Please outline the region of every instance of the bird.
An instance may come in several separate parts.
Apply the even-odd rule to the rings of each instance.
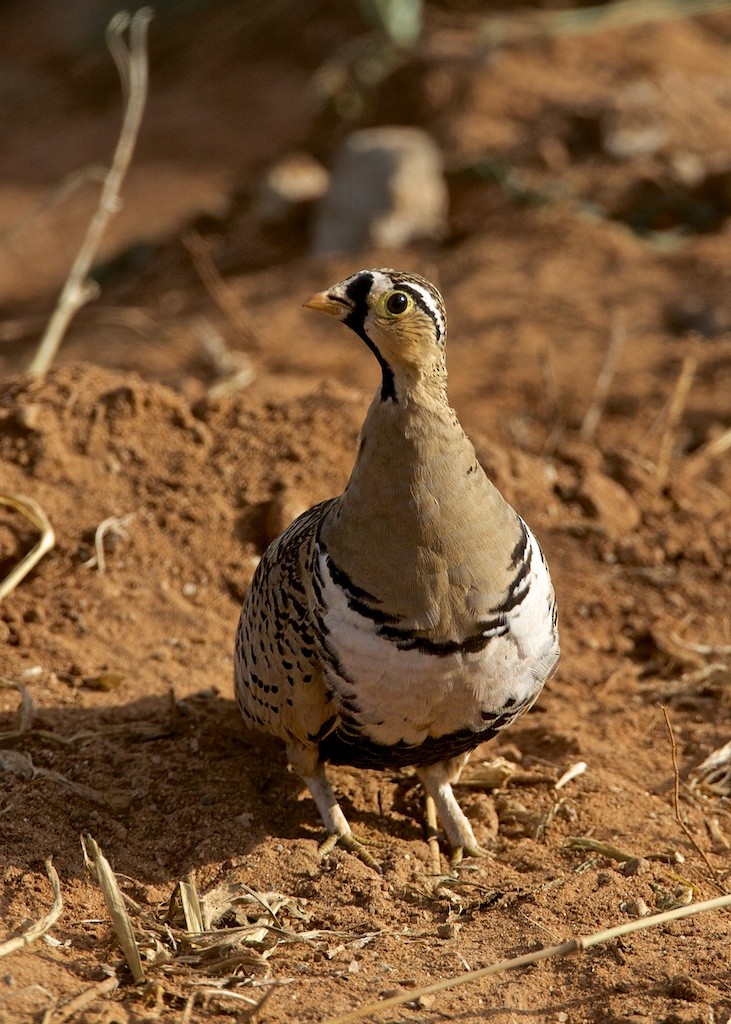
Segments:
[[[246,595],[236,635],[234,655],[235,693],[246,725],[284,740],[288,760],[310,791],[328,834],[319,851],[324,856],[338,844],[380,871],[364,840],[353,834],[326,773],[327,763],[379,770],[413,767],[450,845],[453,865],[466,856],[487,856],[452,791],[473,749],[505,728],[532,706],[560,658],[556,601],[546,560],[532,531],[489,480],[448,399],[445,348],[447,326],[444,302],[436,287],[419,275],[386,268],[360,271],[305,301],[304,306],[339,319],[363,341],[380,365],[381,379],[361,429],[353,471],[342,493],[305,511],[264,551]]]

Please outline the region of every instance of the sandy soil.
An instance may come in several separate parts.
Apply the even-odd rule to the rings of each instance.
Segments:
[[[247,5],[215,5],[195,27],[174,21],[153,48],[153,86],[146,124],[120,214],[106,243],[102,298],[79,314],[47,379],[23,376],[94,201],[92,186],[24,221],[0,250],[0,487],[40,501],[53,523],[58,544],[0,609],[1,674],[27,688],[36,708],[30,730],[19,735],[18,692],[0,689],[0,916],[3,936],[18,934],[53,902],[43,862],[53,855],[65,908],[49,936],[2,961],[0,1021],[61,1020],[69,1000],[91,993],[72,1018],[89,1024],[181,1018],[191,992],[219,985],[258,1000],[272,978],[280,982],[256,1018],[262,1022],[319,1021],[367,1001],[730,889],[731,789],[689,788],[696,766],[730,739],[731,463],[712,446],[731,426],[730,15],[505,48],[479,63],[455,58],[476,18],[468,4],[430,11],[431,55],[398,69],[369,95],[362,119],[430,125],[450,167],[451,227],[443,243],[317,262],[307,255],[307,211],[272,230],[257,222],[253,198],[262,173],[284,152],[303,147],[327,163],[346,126],[324,108],[314,112],[305,89],[323,59],[364,27],[322,3],[302,14],[297,57],[263,25],[252,43]],[[348,332],[301,309],[304,297],[362,266],[386,263],[422,272],[440,283],[450,313],[450,396],[494,481],[536,530],[553,571],[560,607],[564,658],[535,710],[499,739],[475,752],[459,795],[494,861],[465,863],[451,882],[435,892],[418,788],[412,775],[332,769],[348,817],[378,848],[383,877],[340,850],[321,862],[319,817],[274,740],[245,733],[231,696],[231,648],[236,619],[257,555],[295,514],[344,486],[378,367]],[[731,916],[719,911],[448,992],[392,1012],[387,1020],[725,1023],[731,1016]],[[69,39],[64,57],[12,2],[4,7],[11,75],[1,85],[16,104],[0,190],[0,230],[8,230],[73,170],[107,158],[120,113],[103,55]],[[133,985],[78,838],[87,831],[101,844],[127,896],[149,983]],[[191,875],[220,928],[271,919],[243,886],[276,901],[276,927],[238,942],[225,932],[206,957],[186,930],[173,890]],[[195,327],[202,315],[252,361],[254,382],[230,398],[210,396],[216,377]],[[213,305],[179,236],[194,224],[238,302],[243,331]],[[595,435],[583,441],[579,432],[613,336],[626,338]],[[616,129],[639,109],[663,134],[653,151],[617,156]],[[0,513],[0,576],[34,544],[34,532],[15,513]],[[220,996],[194,1006],[193,1019],[229,1019],[247,1006]],[[570,844],[571,837],[589,837],[645,859],[631,865]],[[500,755],[516,765],[499,791],[485,787],[482,766]],[[677,750],[682,828],[675,816],[672,744],[662,705],[667,708]],[[104,541],[104,572],[95,557],[94,530],[111,515],[119,519]],[[580,760],[587,770],[557,792],[554,781]],[[682,368],[693,374],[686,402],[673,402]],[[111,976],[120,980],[115,991],[94,990]]]

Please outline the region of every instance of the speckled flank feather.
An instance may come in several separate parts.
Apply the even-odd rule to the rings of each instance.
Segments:
[[[235,651],[236,693],[246,722],[284,739],[290,759],[311,790],[329,831],[357,846],[324,773],[324,760],[364,767],[416,766],[455,850],[480,853],[473,834],[450,789],[470,750],[502,729],[531,706],[559,658],[555,602],[545,559],[532,532],[489,482],[447,399],[444,348],[447,321],[440,295],[422,278],[389,270],[362,271],[307,303],[340,318],[364,340],[380,363],[384,380],[366,416],[354,469],[344,493],[307,511],[265,552],[244,604]]]

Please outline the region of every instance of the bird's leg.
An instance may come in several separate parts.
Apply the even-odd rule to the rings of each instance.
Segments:
[[[373,856],[366,850],[364,842],[353,834],[349,824],[338,802],[325,771],[324,764],[320,761],[317,748],[293,742],[287,745],[287,754],[290,762],[305,783],[313,797],[329,835],[318,848],[319,856],[324,857],[338,845],[353,853],[365,864],[380,873],[382,869]]]
[[[464,856],[489,857],[490,853],[478,845],[469,821],[457,802],[452,789],[452,784],[456,782],[469,758],[468,753],[425,767],[417,768],[417,773],[428,798],[431,798],[436,806],[438,816],[443,826],[452,849],[452,864],[458,864]]]

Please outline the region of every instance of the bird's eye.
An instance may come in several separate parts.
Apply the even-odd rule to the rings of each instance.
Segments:
[[[407,294],[401,291],[393,291],[388,297],[385,305],[388,312],[393,315],[400,315],[407,309],[409,302]]]

